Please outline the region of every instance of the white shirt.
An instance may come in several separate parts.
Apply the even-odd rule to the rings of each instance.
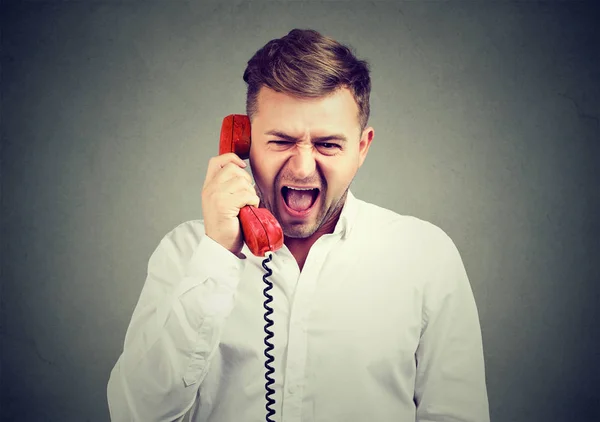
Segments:
[[[404,216],[357,199],[349,191],[347,201],[333,233],[320,237],[311,249],[302,272],[285,245],[272,256],[273,333],[275,422],[431,422],[436,421],[489,422],[489,415],[480,324],[470,284],[457,248],[441,229],[416,217]],[[182,223],[164,237],[149,260],[147,278],[126,335],[124,349],[112,371],[108,385],[108,402],[112,421],[181,421],[189,409],[192,422],[255,422],[266,421],[264,331],[263,258],[253,256],[244,245],[245,259],[239,259],[204,234],[202,219]]]

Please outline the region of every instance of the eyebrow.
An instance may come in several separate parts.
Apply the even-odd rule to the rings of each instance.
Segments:
[[[342,134],[334,134],[325,136],[317,137],[313,137],[312,140],[318,142],[325,142],[334,140],[343,143],[347,143],[347,138]],[[296,142],[300,139],[280,131],[272,130],[264,133],[267,135],[270,135],[287,140],[291,142]]]

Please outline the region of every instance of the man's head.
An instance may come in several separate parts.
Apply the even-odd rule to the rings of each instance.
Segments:
[[[367,127],[369,115],[370,76],[367,62],[357,59],[347,47],[312,30],[294,29],[282,38],[270,41],[251,58],[244,73],[244,80],[248,83],[247,102],[247,113],[251,120],[252,136],[250,163],[262,204],[274,214],[288,237],[305,238],[319,232],[331,231],[344,204],[348,189],[358,169],[364,161],[374,134],[373,128]]]
[[[328,37],[321,35],[318,31],[294,29],[284,37],[270,41],[249,60],[243,78],[248,85],[247,89],[246,112],[252,121],[258,109],[257,99],[260,88],[265,86],[273,90],[302,98],[318,98],[323,97],[343,87],[348,87],[358,106],[361,130],[366,128],[370,113],[370,98],[371,85],[368,62],[357,59],[349,48]]]

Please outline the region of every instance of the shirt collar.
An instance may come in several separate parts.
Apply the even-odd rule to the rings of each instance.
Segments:
[[[346,239],[350,233],[355,223],[358,209],[358,201],[355,197],[350,190],[348,190],[346,200],[339,218],[334,230],[333,234],[341,234],[341,239]]]

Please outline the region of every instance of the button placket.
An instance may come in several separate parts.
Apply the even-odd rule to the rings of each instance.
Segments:
[[[310,307],[324,259],[332,244],[334,239],[323,237],[316,242],[302,272],[299,277],[297,284],[290,315],[288,350],[283,405],[283,420],[286,422],[299,421],[301,417],[307,349],[307,324],[309,320]]]

